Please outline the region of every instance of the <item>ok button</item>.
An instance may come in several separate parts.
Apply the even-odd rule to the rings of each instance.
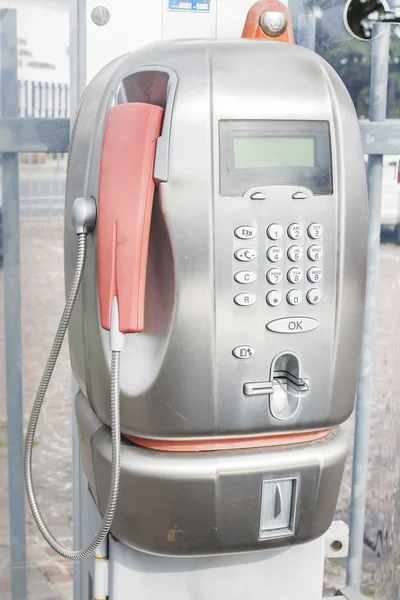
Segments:
[[[319,327],[320,323],[318,320],[312,318],[306,317],[287,317],[274,320],[266,324],[266,328],[270,331],[278,333],[290,334],[311,331]]]

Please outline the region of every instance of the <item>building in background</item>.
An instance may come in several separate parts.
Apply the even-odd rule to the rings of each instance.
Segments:
[[[58,84],[69,84],[69,0],[0,0],[0,8],[17,8],[18,48],[18,76],[21,81],[39,81]]]

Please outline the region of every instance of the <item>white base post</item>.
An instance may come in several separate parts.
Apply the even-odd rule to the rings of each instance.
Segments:
[[[155,556],[136,551],[110,537],[108,555],[108,588],[105,592],[109,600],[322,600],[325,547],[324,537],[307,544],[277,550],[222,556],[195,558],[175,558]],[[91,557],[82,562],[80,573],[80,585],[81,595],[74,600],[98,600],[94,595],[95,567],[95,559]],[[80,507],[87,510],[86,518],[82,513],[82,522],[86,524],[85,538],[89,538],[96,533],[100,523],[100,516],[89,493],[87,491],[87,498]],[[97,574],[104,578],[104,568]]]
[[[262,600],[321,600],[322,594],[325,541],[321,538],[311,543],[282,550],[267,551],[237,555],[200,558],[187,558],[181,559],[152,556],[133,550],[114,540],[110,540],[109,553],[109,600]]]

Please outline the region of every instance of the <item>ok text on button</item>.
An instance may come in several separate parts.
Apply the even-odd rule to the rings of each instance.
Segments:
[[[318,320],[312,318],[306,317],[290,317],[273,320],[266,324],[266,328],[270,331],[278,333],[283,333],[287,334],[294,333],[300,333],[304,332],[311,331],[319,327],[320,323]]]

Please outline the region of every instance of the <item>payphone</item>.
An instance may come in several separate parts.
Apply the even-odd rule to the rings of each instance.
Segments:
[[[346,443],[340,427],[353,410],[360,352],[366,268],[367,202],[364,162],[356,114],[345,87],[330,66],[313,52],[293,45],[252,40],[159,42],[111,62],[88,86],[77,115],[69,158],[65,226],[65,266],[67,287],[73,290],[64,324],[69,320],[70,357],[79,387],[76,408],[83,465],[94,500],[104,518],[102,536],[109,526],[114,536],[126,545],[149,553],[172,556],[227,554],[280,547],[312,540],[327,531],[333,517],[344,466]],[[28,469],[28,495],[35,512],[36,507]]]

